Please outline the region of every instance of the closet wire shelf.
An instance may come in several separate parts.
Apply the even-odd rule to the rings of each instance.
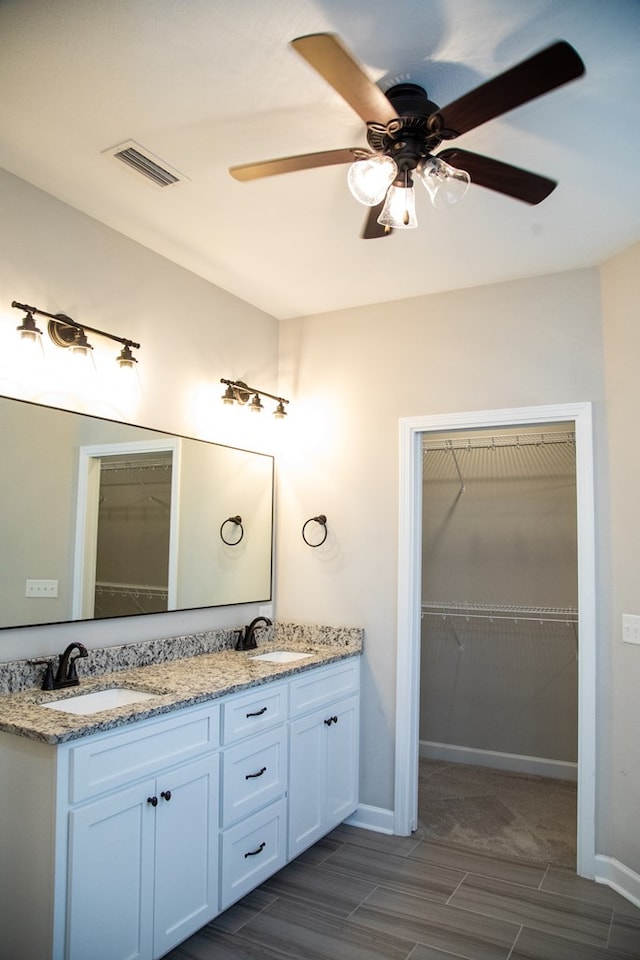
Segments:
[[[541,623],[555,623],[578,624],[578,609],[573,607],[556,608],[556,607],[502,605],[480,603],[458,602],[424,602],[421,606],[422,616],[438,616],[443,619],[452,618],[462,618],[468,620],[480,619],[492,621],[497,620],[528,621]]]

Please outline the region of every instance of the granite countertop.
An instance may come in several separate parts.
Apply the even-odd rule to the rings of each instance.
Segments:
[[[338,661],[361,652],[361,644],[348,645],[302,642],[266,643],[254,651],[242,652],[227,650],[158,663],[81,679],[78,686],[54,691],[31,689],[0,696],[0,730],[33,739],[55,744],[126,725],[132,722],[164,714],[173,710],[207,702],[229,694],[304,672],[310,668]],[[157,694],[152,700],[121,706],[89,715],[79,715],[43,708],[42,704],[113,687],[124,687]],[[294,651],[309,654],[307,658],[287,663],[277,663],[252,659],[256,654],[274,649]]]

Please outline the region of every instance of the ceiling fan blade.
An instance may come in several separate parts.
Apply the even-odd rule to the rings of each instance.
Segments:
[[[365,122],[376,122],[384,124],[397,118],[398,114],[380,88],[367,76],[362,67],[334,34],[326,33],[320,33],[299,37],[290,42],[293,48],[334,88]]]
[[[468,171],[472,183],[534,205],[540,203],[556,188],[556,182],[543,176],[531,172],[466,150],[451,148],[440,152],[437,156],[455,168]]]
[[[361,235],[361,239],[374,239],[392,235],[393,230],[377,223],[377,218],[380,214],[384,205],[384,200],[373,207],[369,208],[369,213]]]
[[[460,135],[489,120],[505,113],[582,75],[585,70],[584,64],[575,50],[565,41],[558,41],[524,61],[476,88],[439,111],[445,129]]]
[[[355,158],[351,148],[339,149],[276,159],[235,166],[228,168],[231,176],[240,181],[247,181],[280,174],[319,167],[353,162]]]

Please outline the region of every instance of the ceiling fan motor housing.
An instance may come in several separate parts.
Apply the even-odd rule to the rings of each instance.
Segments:
[[[417,84],[409,83],[401,83],[391,87],[385,94],[399,116],[385,125],[376,123],[367,124],[367,140],[372,150],[392,157],[397,165],[400,176],[400,182],[404,182],[405,173],[415,169],[442,141],[437,123],[429,123],[429,118],[438,116],[439,106],[429,100],[425,90]]]

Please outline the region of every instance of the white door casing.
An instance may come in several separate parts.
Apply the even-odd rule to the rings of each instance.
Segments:
[[[427,432],[572,422],[575,430],[576,452],[577,536],[579,643],[578,681],[578,798],[577,821],[577,874],[593,879],[595,872],[596,705],[596,591],[594,478],[592,404],[578,403],[412,417],[400,419],[400,488],[399,521],[396,717],[394,833],[406,836],[417,827],[419,694],[421,617],[422,507],[422,435]]]

